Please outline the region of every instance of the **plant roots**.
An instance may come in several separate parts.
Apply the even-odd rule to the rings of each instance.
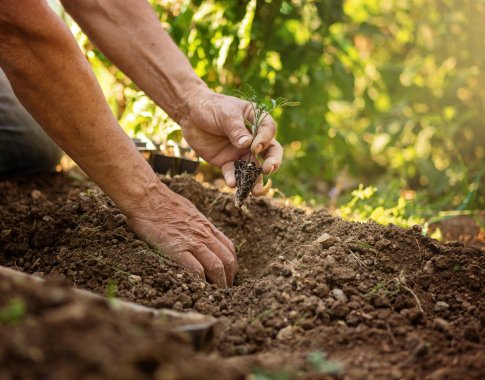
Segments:
[[[240,208],[248,197],[252,189],[257,182],[258,178],[262,171],[262,169],[257,167],[255,163],[241,160],[235,160],[235,171],[236,183],[237,189],[235,197],[235,207]]]

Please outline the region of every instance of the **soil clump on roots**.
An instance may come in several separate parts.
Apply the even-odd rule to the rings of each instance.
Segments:
[[[171,378],[184,378],[184,374],[176,371],[202,368],[193,378],[205,378],[204,368],[211,370],[211,379],[221,372],[221,378],[244,378],[251,373],[276,373],[287,378],[321,379],[325,378],[366,379],[481,379],[485,377],[485,274],[485,252],[480,248],[453,242],[443,244],[421,234],[421,228],[406,229],[369,223],[351,223],[332,216],[325,211],[312,211],[286,206],[265,198],[250,198],[242,209],[234,207],[233,196],[202,185],[189,177],[161,178],[172,190],[187,198],[236,244],[239,266],[235,286],[230,289],[218,289],[187,272],[161,253],[151,249],[126,227],[123,217],[113,203],[92,184],[72,180],[63,175],[0,182],[0,265],[46,278],[61,277],[76,287],[104,295],[115,290],[116,297],[154,308],[170,308],[177,311],[194,311],[216,317],[220,325],[212,354],[194,353],[189,343],[165,326],[155,326],[153,321],[143,321],[144,333],[136,334],[140,322],[127,318],[116,318],[93,307],[85,320],[59,322],[52,331],[42,314],[51,307],[37,299],[49,299],[49,284],[30,293],[5,285],[0,294],[0,310],[4,311],[13,299],[23,300],[27,306],[25,315],[11,323],[0,323],[0,353],[10,355],[1,368],[16,368],[26,356],[33,360],[30,348],[56,358],[68,370],[76,371],[80,365],[90,366],[90,378],[103,378],[104,369],[113,366],[128,367],[139,359],[133,349],[140,346],[153,355],[146,378],[163,378],[164,369],[175,368]],[[82,345],[74,339],[62,339],[63,352],[48,348],[55,336],[77,323],[84,323],[84,334],[91,338]],[[99,363],[91,364],[88,352],[105,344],[111,330],[116,331],[116,355],[108,347],[99,354]],[[39,376],[54,368],[52,359],[42,359],[32,369]],[[161,351],[171,353],[164,359],[155,355]],[[15,346],[19,336],[23,338],[21,346]],[[190,362],[188,352],[197,358]],[[49,341],[42,335],[50,332]]]

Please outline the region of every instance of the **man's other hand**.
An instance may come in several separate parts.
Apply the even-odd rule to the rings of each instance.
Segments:
[[[139,238],[168,256],[182,266],[221,287],[232,286],[237,269],[237,265],[234,244],[221,232],[186,199],[174,193],[163,185],[152,190],[152,194],[148,194],[136,212],[126,218],[127,224],[137,234]]]

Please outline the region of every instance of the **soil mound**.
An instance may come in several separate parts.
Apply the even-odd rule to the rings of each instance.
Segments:
[[[310,211],[278,204],[267,199],[250,199],[242,210],[234,207],[233,196],[202,185],[189,177],[161,178],[171,189],[187,198],[236,244],[240,270],[232,289],[219,289],[186,272],[161,253],[151,249],[126,228],[122,216],[110,200],[92,184],[70,180],[61,174],[52,177],[0,182],[0,264],[45,277],[62,276],[75,286],[105,295],[115,289],[118,297],[155,308],[170,308],[178,311],[191,310],[217,317],[223,327],[216,344],[216,351],[227,359],[218,362],[239,366],[240,371],[256,373],[256,367],[278,372],[287,378],[320,378],[334,376],[351,379],[459,379],[480,379],[485,377],[485,311],[484,284],[485,252],[477,247],[466,247],[456,242],[443,244],[422,235],[420,228],[405,229],[373,223],[352,223],[333,217],[325,211]]]

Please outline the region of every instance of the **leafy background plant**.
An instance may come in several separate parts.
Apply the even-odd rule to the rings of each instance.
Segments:
[[[484,121],[485,89],[483,78],[485,71],[485,2],[481,0],[345,0],[274,0],[225,1],[219,0],[150,0],[165,28],[189,58],[196,72],[216,91],[230,94],[245,83],[250,84],[261,97],[275,98],[281,96],[301,102],[301,107],[279,110],[274,115],[279,124],[278,138],[285,147],[285,160],[280,172],[272,177],[274,185],[297,202],[328,205],[346,217],[360,219],[375,217],[381,221],[407,225],[425,220],[444,210],[461,211],[484,209],[485,125]],[[70,20],[71,28],[97,75],[111,107],[125,130],[133,135],[141,132],[149,136],[180,139],[180,129],[96,49]]]

